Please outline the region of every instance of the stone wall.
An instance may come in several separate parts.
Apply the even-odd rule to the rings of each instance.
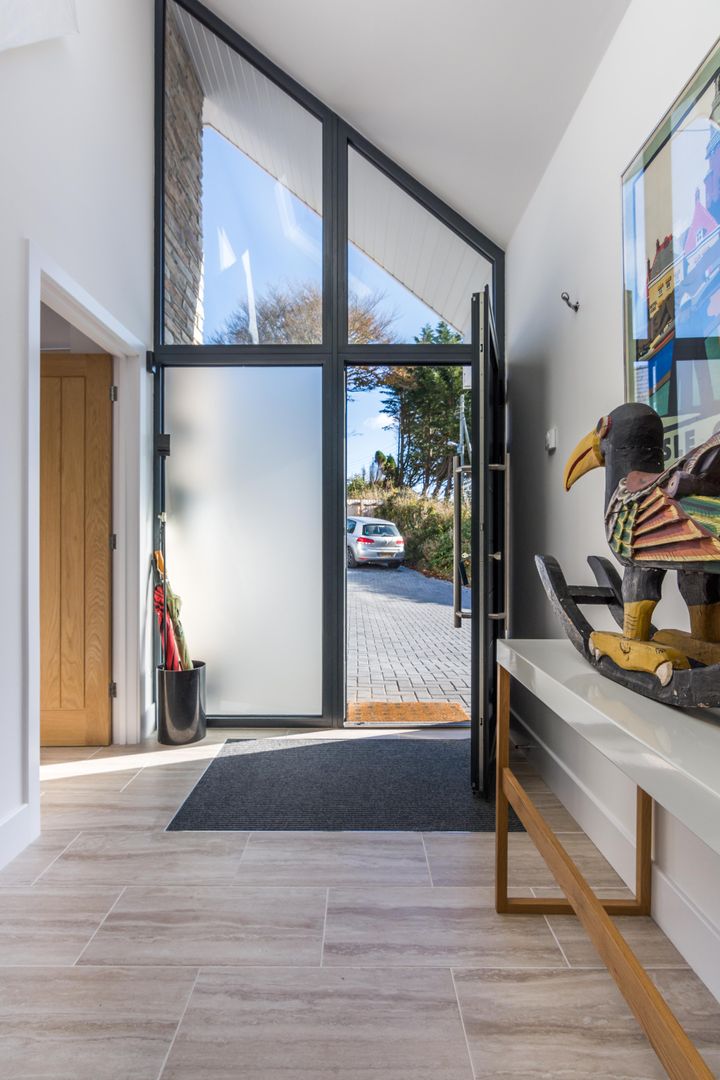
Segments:
[[[164,230],[165,265],[164,276],[165,344],[187,344],[202,342],[203,326],[202,289],[203,282],[202,249],[202,125],[204,94],[172,13],[168,11],[165,65],[165,185]]]

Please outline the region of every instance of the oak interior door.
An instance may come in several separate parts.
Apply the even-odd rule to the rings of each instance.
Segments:
[[[41,362],[40,490],[41,744],[46,745],[105,745],[111,743],[111,600],[112,358],[107,355],[43,354]]]

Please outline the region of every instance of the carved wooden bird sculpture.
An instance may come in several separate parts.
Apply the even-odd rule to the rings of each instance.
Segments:
[[[625,670],[653,672],[665,686],[675,671],[692,665],[720,663],[720,433],[714,436],[667,469],[663,468],[663,424],[657,413],[647,405],[629,402],[600,419],[595,430],[582,439],[569,458],[563,477],[568,492],[577,479],[592,469],[604,465],[606,472],[605,511],[606,534],[611,550],[626,569],[623,580],[624,623],[622,634],[593,631],[591,645],[597,660],[606,654]],[[650,639],[652,614],[661,596],[662,581],[669,570],[678,571],[678,583],[690,615],[690,633],[676,630],[659,631]]]

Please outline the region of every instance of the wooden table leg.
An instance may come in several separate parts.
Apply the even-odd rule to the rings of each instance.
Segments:
[[[507,670],[498,665],[497,670],[496,727],[496,860],[495,874],[496,912],[505,914],[508,909],[508,802],[504,788],[504,771],[509,765],[510,676]]]

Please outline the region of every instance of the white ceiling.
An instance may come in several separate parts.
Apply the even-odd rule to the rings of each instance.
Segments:
[[[390,156],[499,244],[506,246],[630,0],[368,0],[351,4],[346,0],[207,0],[212,10]]]

